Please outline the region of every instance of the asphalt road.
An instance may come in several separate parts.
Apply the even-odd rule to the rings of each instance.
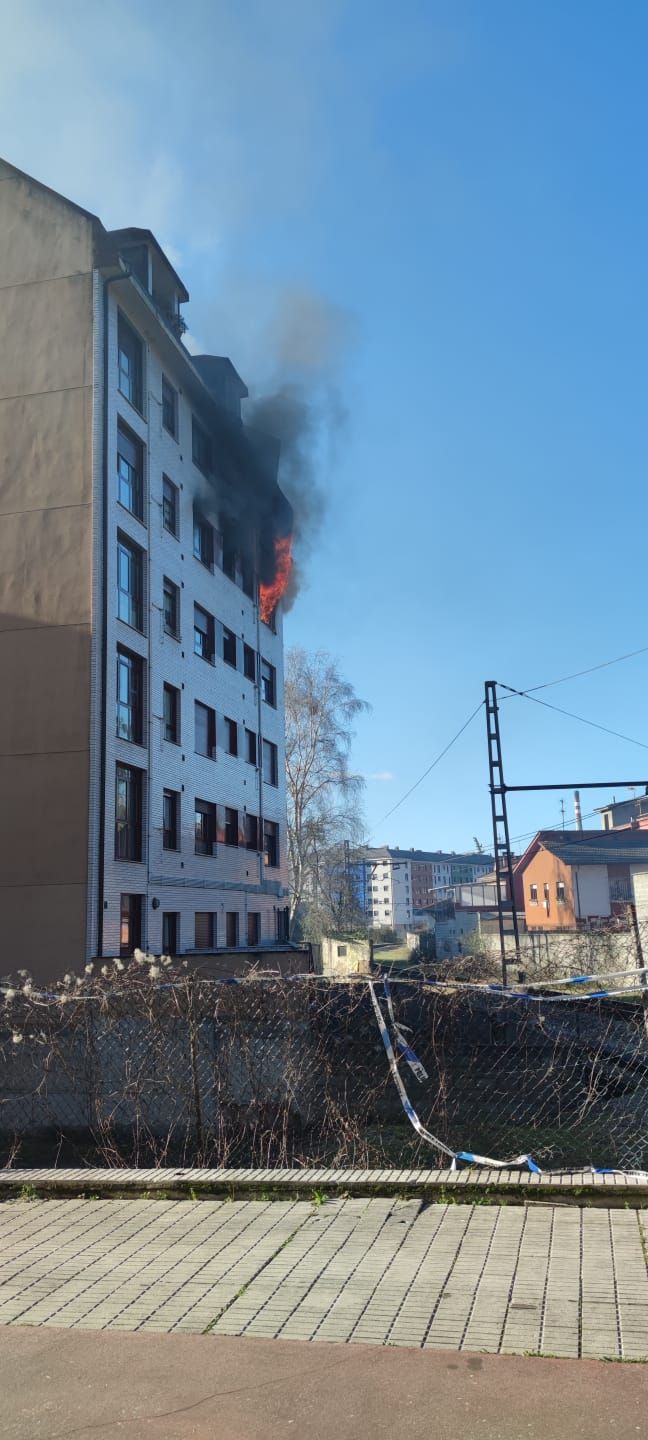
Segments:
[[[430,1350],[206,1336],[94,1332],[46,1327],[0,1327],[0,1435],[8,1440],[136,1440],[150,1436],[160,1440],[280,1440],[291,1434],[311,1440],[350,1440],[399,1436],[409,1440],[609,1440],[631,1440],[648,1436],[648,1369],[647,1365],[483,1355]]]

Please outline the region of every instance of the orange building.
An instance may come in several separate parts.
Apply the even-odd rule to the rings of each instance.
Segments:
[[[626,829],[607,833],[597,830],[568,832],[540,831],[514,869],[517,877],[522,877],[525,918],[528,930],[550,930],[575,929],[590,922],[613,917],[634,901],[632,876],[637,867],[648,869],[648,830]]]

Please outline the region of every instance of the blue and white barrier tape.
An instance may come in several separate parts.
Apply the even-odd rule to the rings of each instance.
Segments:
[[[368,986],[379,1029],[391,1071],[404,1111],[413,1127],[420,1136],[440,1151],[451,1158],[451,1169],[455,1169],[458,1161],[473,1165],[502,1170],[525,1167],[533,1174],[543,1174],[541,1168],[530,1154],[523,1154],[504,1161],[463,1150],[453,1151],[423,1126],[422,1122],[410,1101],[400,1074],[394,1049],[384,1017],[376,995],[373,982],[369,981]],[[584,1173],[588,1171],[593,1174],[630,1176],[640,1180],[648,1180],[648,1171],[625,1171],[608,1167],[562,1167],[550,1173],[557,1174]],[[397,1037],[401,1028],[395,1018],[389,985],[385,982],[385,992],[389,1014]],[[413,1059],[423,1068],[412,1050]],[[404,1041],[406,1050],[412,1048]]]

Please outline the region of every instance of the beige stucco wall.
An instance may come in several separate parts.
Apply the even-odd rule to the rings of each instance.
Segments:
[[[84,958],[86,907],[91,621],[92,222],[0,163],[0,604],[0,674],[3,680],[0,713],[0,975],[25,965],[40,979],[47,979]]]
[[[371,949],[368,941],[348,941],[325,937],[320,941],[321,971],[324,975],[333,975],[346,976],[354,974],[366,974],[370,973]]]

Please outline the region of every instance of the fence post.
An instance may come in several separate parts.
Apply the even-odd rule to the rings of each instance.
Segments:
[[[635,940],[637,964],[642,992],[642,1000],[644,1028],[648,1036],[648,971],[645,966],[641,936],[636,908],[634,902],[630,907]]]
[[[197,1054],[197,1031],[195,993],[195,977],[191,974],[188,978],[188,1001],[189,1040],[192,1078],[193,1098],[198,1148],[201,1158],[204,1159],[204,1138],[202,1109]]]

